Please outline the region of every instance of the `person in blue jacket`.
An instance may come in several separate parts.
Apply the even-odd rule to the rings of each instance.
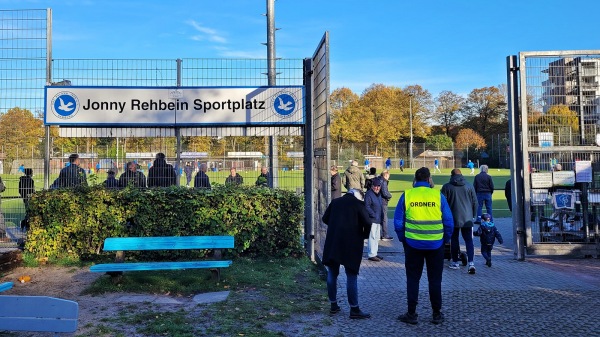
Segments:
[[[427,265],[427,276],[429,284],[429,294],[433,312],[431,323],[438,324],[444,321],[444,316],[441,311],[442,301],[441,285],[444,262],[444,244],[450,240],[454,226],[454,222],[451,210],[445,197],[439,190],[433,189],[433,183],[429,169],[422,167],[415,172],[413,188],[404,192],[397,205],[394,216],[394,226],[399,239],[403,244],[405,255],[405,266],[407,281],[407,297],[408,311],[404,314],[399,316],[398,320],[410,324],[418,324],[418,316],[416,309],[418,301],[419,285],[425,262]]]

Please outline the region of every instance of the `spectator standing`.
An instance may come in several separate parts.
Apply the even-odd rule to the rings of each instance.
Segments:
[[[509,209],[509,211],[513,212],[512,211],[512,200],[511,183],[511,179],[508,179],[505,185],[505,197],[507,201]]]
[[[256,186],[265,187],[269,187],[269,179],[268,172],[269,174],[267,167],[263,166],[262,168],[261,166],[261,172],[257,179],[255,183]]]
[[[387,170],[389,171],[391,168],[391,159],[392,158],[388,157],[385,163],[386,169]]]
[[[401,321],[410,324],[418,324],[418,315],[416,311],[418,300],[420,279],[422,275],[424,262],[427,266],[427,277],[429,285],[429,294],[432,310],[432,323],[437,324],[443,322],[444,316],[441,311],[442,303],[441,287],[444,261],[444,243],[449,241],[453,231],[453,222],[452,213],[445,197],[437,190],[432,188],[433,182],[428,168],[422,167],[416,171],[412,189],[406,190],[400,198],[395,211],[394,221],[395,229],[399,239],[403,244],[405,255],[405,266],[407,281],[407,299],[408,311],[397,318]]]
[[[383,213],[383,218],[381,226],[381,240],[385,241],[389,241],[393,240],[393,237],[389,235],[388,226],[388,204],[393,195],[389,191],[389,180],[390,174],[388,170],[383,170],[379,178],[381,181],[381,189],[380,191],[382,199]]]
[[[365,178],[365,188],[367,191],[371,189],[373,179],[377,177],[376,173],[376,169],[375,167],[371,167]]]
[[[137,170],[137,164],[134,162],[128,162],[126,166],[127,170],[120,175],[119,180],[119,186],[124,188],[130,185],[133,187],[142,188],[146,188],[147,184],[145,175],[141,172]]]
[[[29,168],[24,168],[24,176],[19,177],[19,193],[23,200],[25,206],[25,210],[27,211],[30,199],[35,190],[34,185],[34,181],[32,177],[33,173],[33,169]]]
[[[211,189],[210,179],[209,178],[206,173],[207,171],[207,164],[203,163],[202,163],[200,164],[199,165],[199,170],[194,180],[194,188],[198,188]]]
[[[368,260],[378,262],[384,259],[378,255],[378,245],[381,238],[381,226],[383,218],[383,204],[382,197],[380,192],[381,188],[381,180],[376,177],[372,179],[372,185],[365,195],[365,205],[371,221],[371,227],[370,234],[368,238]]]
[[[480,173],[475,176],[473,186],[474,186],[478,201],[477,216],[479,221],[482,214],[483,205],[485,204],[486,211],[491,217],[493,222],[492,203],[492,194],[494,190],[494,184],[492,178],[488,173],[488,165],[481,165],[480,169]]]
[[[336,166],[332,166],[330,167],[331,179],[331,200],[341,197],[341,178],[338,172],[338,170]]]
[[[243,183],[243,177],[236,172],[236,168],[232,167],[231,169],[230,167],[230,175],[226,178],[225,183],[225,185],[242,185]]]
[[[352,189],[363,190],[365,186],[365,177],[362,173],[358,166],[358,161],[353,160],[350,165],[346,170],[342,179],[342,183],[348,191]]]
[[[473,186],[465,180],[460,170],[456,168],[451,171],[450,181],[442,186],[441,192],[446,198],[452,212],[454,223],[454,227],[451,239],[451,245],[450,249],[452,261],[449,266],[450,269],[459,269],[459,231],[462,236],[465,243],[468,265],[468,274],[475,274],[474,259],[473,230],[473,223],[477,210],[477,197]]]
[[[154,161],[152,167],[150,167],[148,175],[148,187],[167,187],[172,186],[177,184],[177,176],[173,166],[166,162],[166,157],[164,153],[157,153]]]
[[[119,185],[119,180],[116,179],[116,174],[114,170],[110,169],[107,172],[107,179],[103,182],[103,186],[106,188],[111,189],[118,189],[120,184]]]
[[[482,215],[481,223],[474,236],[480,236],[481,248],[481,255],[485,258],[487,267],[491,267],[492,265],[491,254],[496,238],[500,244],[503,244],[503,239],[500,233],[497,228],[491,220],[491,215],[486,213]]]
[[[190,182],[191,182],[194,169],[193,168],[190,162],[186,162],[186,164],[184,168],[184,172],[186,177],[186,186],[190,187]]]
[[[57,179],[58,185],[57,187],[61,187],[65,188],[79,186],[87,186],[87,182],[86,173],[84,169],[79,166],[80,162],[79,155],[77,154],[70,154],[68,165],[61,170]]]
[[[337,281],[341,264],[345,267],[346,278],[347,298],[350,308],[350,319],[370,319],[371,315],[360,310],[358,298],[358,290],[357,281],[362,258],[364,241],[369,235],[371,227],[371,220],[367,212],[363,198],[362,191],[352,189],[342,197],[333,200],[327,208],[322,218],[323,222],[327,225],[327,230],[323,252],[323,263],[327,268],[327,288],[330,305],[330,314],[335,314],[342,311],[337,302]]]

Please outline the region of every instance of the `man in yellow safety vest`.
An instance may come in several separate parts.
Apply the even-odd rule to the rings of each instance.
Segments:
[[[418,315],[416,311],[418,300],[419,284],[425,262],[427,265],[427,274],[430,298],[433,313],[431,323],[440,324],[445,319],[441,311],[442,300],[441,287],[444,262],[444,243],[449,241],[453,231],[454,223],[451,210],[445,196],[441,194],[439,190],[433,188],[433,182],[428,168],[422,167],[416,171],[412,189],[407,190],[401,197],[395,210],[394,221],[395,230],[399,239],[403,244],[405,255],[405,265],[407,281],[407,297],[408,311],[398,317],[400,321],[411,324],[418,324]]]

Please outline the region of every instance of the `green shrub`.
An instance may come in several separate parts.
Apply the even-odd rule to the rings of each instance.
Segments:
[[[303,249],[301,241],[303,214],[303,198],[289,191],[274,189],[239,186],[234,187],[217,185],[211,190],[192,189],[181,187],[143,189],[129,188],[118,190],[109,190],[99,186],[40,191],[35,193],[31,200],[29,212],[30,226],[25,247],[26,251],[37,258],[78,258],[82,260],[95,260],[114,256],[100,251],[106,237],[218,235],[231,235],[235,237],[235,248],[228,253],[233,256],[270,256],[277,257],[303,255]],[[167,251],[125,255],[138,259],[144,256],[154,259],[190,258],[200,256],[207,252]]]

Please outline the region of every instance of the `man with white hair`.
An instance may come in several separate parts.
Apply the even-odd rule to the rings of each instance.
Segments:
[[[481,172],[475,176],[473,186],[475,190],[477,197],[478,202],[477,215],[478,218],[477,221],[479,224],[481,217],[484,203],[486,208],[486,213],[490,214],[491,218],[493,222],[492,203],[492,194],[494,190],[494,184],[492,178],[488,173],[488,165],[481,165],[480,170]]]

